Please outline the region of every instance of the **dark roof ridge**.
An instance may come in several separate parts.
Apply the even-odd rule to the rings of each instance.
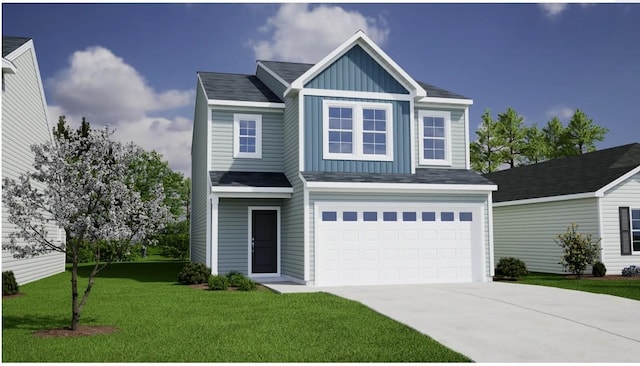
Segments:
[[[316,65],[312,63],[298,62],[286,61],[268,60],[262,60],[258,59],[260,60],[256,60],[256,62],[267,62],[282,63],[291,64],[310,65],[312,66]]]
[[[203,73],[215,74],[228,75],[249,76],[256,76],[255,74],[237,73],[228,72],[224,72],[206,71],[199,71],[195,72],[198,74]]]

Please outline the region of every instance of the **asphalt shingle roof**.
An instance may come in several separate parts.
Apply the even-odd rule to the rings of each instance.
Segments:
[[[276,96],[273,92],[254,75],[234,74],[210,72],[198,72],[206,93],[208,99],[260,102],[282,103],[282,100]]]
[[[17,49],[25,43],[32,39],[30,38],[24,37],[2,36],[2,57],[6,57],[9,54]]]
[[[300,63],[291,62],[271,61],[260,60],[260,62],[282,78],[285,81],[290,84],[315,65],[314,64]]]
[[[247,172],[225,171],[210,171],[209,173],[212,186],[252,187],[292,187],[289,181],[283,173],[271,172]]]
[[[493,173],[485,174],[484,177],[498,184],[498,191],[493,193],[493,202],[499,202],[593,192],[598,190],[640,165],[640,142],[621,146],[570,157],[556,159],[536,164],[518,167]]]
[[[493,183],[475,172],[469,170],[453,169],[416,169],[416,174],[396,174],[374,173],[323,172],[302,172],[303,178],[309,182],[342,182],[383,183],[398,183],[421,184],[458,184],[481,185],[491,185]]]

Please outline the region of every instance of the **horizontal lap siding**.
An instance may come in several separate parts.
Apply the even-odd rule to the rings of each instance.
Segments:
[[[337,193],[317,192],[315,193],[310,193],[309,205],[307,208],[309,229],[310,247],[310,269],[311,281],[313,281],[315,270],[315,217],[314,206],[316,202],[330,202],[334,203],[345,202],[355,202],[396,203],[418,204],[423,203],[427,204],[432,203],[436,204],[440,203],[473,204],[483,203],[483,226],[485,229],[485,261],[486,265],[485,272],[487,276],[490,276],[490,252],[488,249],[489,238],[488,227],[487,195],[446,195],[424,194],[417,195],[389,194],[370,194],[353,192],[347,193]]]
[[[248,274],[248,224],[249,206],[282,206],[282,200],[252,199],[228,199],[222,198],[219,200],[218,215],[218,221],[219,225],[218,234],[218,272],[223,274],[233,270]]]
[[[208,175],[207,158],[207,135],[208,113],[207,99],[199,84],[196,87],[196,106],[194,119],[192,143],[192,164],[191,171],[192,177],[191,218],[190,216],[191,232],[190,238],[191,244],[191,261],[206,264],[206,246],[211,244],[207,242],[207,213],[208,205],[207,201],[209,185],[207,175]]]
[[[415,164],[419,167],[423,168],[428,167],[432,167],[437,168],[438,166],[419,165],[419,160],[422,153],[420,150],[419,140],[422,136],[419,127],[419,110],[438,111],[451,112],[451,151],[452,157],[451,162],[452,166],[441,167],[444,168],[453,168],[466,169],[466,159],[468,150],[466,147],[466,138],[467,132],[465,129],[465,109],[433,108],[416,107],[414,116],[415,130],[417,132],[414,141],[416,153],[415,155],[416,159]]]
[[[284,168],[283,157],[283,117],[282,113],[251,112],[250,110],[227,111],[213,110],[212,115],[211,142],[212,166],[211,170],[218,171],[259,171],[282,172]],[[247,114],[258,114],[262,116],[262,159],[233,159],[233,153],[234,113]]]
[[[13,62],[16,67],[16,74],[3,74],[5,84],[5,88],[2,94],[2,178],[9,178],[17,180],[20,174],[33,169],[34,154],[30,150],[30,145],[47,142],[52,138],[46,115],[46,106],[39,88],[38,71],[35,66],[34,54],[29,50],[16,58]],[[12,270],[19,284],[25,284],[64,271],[65,267],[65,257],[63,253],[53,252],[33,258],[21,259],[13,258],[12,252],[2,251],[2,271]],[[2,210],[2,242],[7,244],[9,234],[15,231],[16,227],[8,221],[8,211],[3,203]],[[52,223],[47,225],[49,240],[57,242],[58,227]],[[35,188],[44,189],[43,185],[33,182]],[[18,243],[26,243],[18,239]]]
[[[640,209],[640,174],[636,174],[623,182],[605,194],[605,197],[601,199],[602,225],[603,233],[602,246],[604,250],[604,262],[607,268],[607,274],[621,274],[622,269],[631,265],[640,265],[640,254],[629,255],[621,256],[621,245],[619,223],[619,207],[629,207],[633,209]]]
[[[316,96],[305,96],[304,102],[305,126],[305,171],[354,172],[387,173],[411,173],[410,130],[410,123],[409,102],[365,99],[320,97]],[[393,135],[394,161],[384,161],[323,160],[323,99],[371,102],[390,103],[393,107]]]
[[[568,226],[573,222],[579,225],[578,232],[585,234],[591,233],[596,241],[598,237],[597,204],[596,198],[574,200],[499,207],[494,207],[494,238],[495,262],[504,257],[515,257],[525,262],[529,271],[553,273],[563,273],[563,268],[559,263],[562,254],[562,250],[555,240],[559,234],[566,232]]]

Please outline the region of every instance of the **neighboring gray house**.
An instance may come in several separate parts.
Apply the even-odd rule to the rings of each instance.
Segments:
[[[191,261],[207,264],[215,274],[236,270],[255,278],[281,279],[312,285],[390,284],[411,283],[489,281],[493,275],[491,223],[491,198],[495,185],[469,169],[468,112],[472,100],[413,79],[368,37],[359,31],[316,64],[269,61],[258,61],[255,75],[198,72],[192,151],[192,188]]]
[[[20,173],[33,169],[34,154],[30,150],[31,145],[48,141],[53,137],[47,117],[47,107],[33,42],[30,38],[3,36],[2,41],[2,179],[8,178],[17,179]],[[2,250],[2,271],[10,270],[14,272],[17,282],[23,284],[65,271],[65,256],[57,252],[28,259],[15,259],[10,252]],[[7,210],[3,203],[2,210],[2,243],[8,242],[8,234],[16,228],[8,222]],[[52,239],[63,241],[63,235],[53,222],[48,231]]]
[[[592,235],[595,240],[601,238],[601,261],[607,266],[607,274],[621,274],[622,269],[631,265],[640,265],[640,143],[635,143],[575,156],[547,161],[542,163],[514,168],[484,175],[498,185],[493,204],[495,254],[496,261],[503,257],[515,257],[524,261],[530,271],[562,273],[564,269],[559,263],[562,250],[555,241],[557,235],[565,232],[572,221],[579,225],[579,232]]]

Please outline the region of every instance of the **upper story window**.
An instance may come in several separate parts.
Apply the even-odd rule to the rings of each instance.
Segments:
[[[377,103],[345,101],[325,100],[323,104],[323,159],[360,160],[393,161],[393,125],[391,116],[392,106],[388,103]]]
[[[260,159],[262,156],[262,115],[234,114],[234,158],[251,158]]]
[[[424,165],[451,165],[451,136],[450,132],[451,116],[450,112],[421,110],[418,115],[419,117],[419,164]]]

